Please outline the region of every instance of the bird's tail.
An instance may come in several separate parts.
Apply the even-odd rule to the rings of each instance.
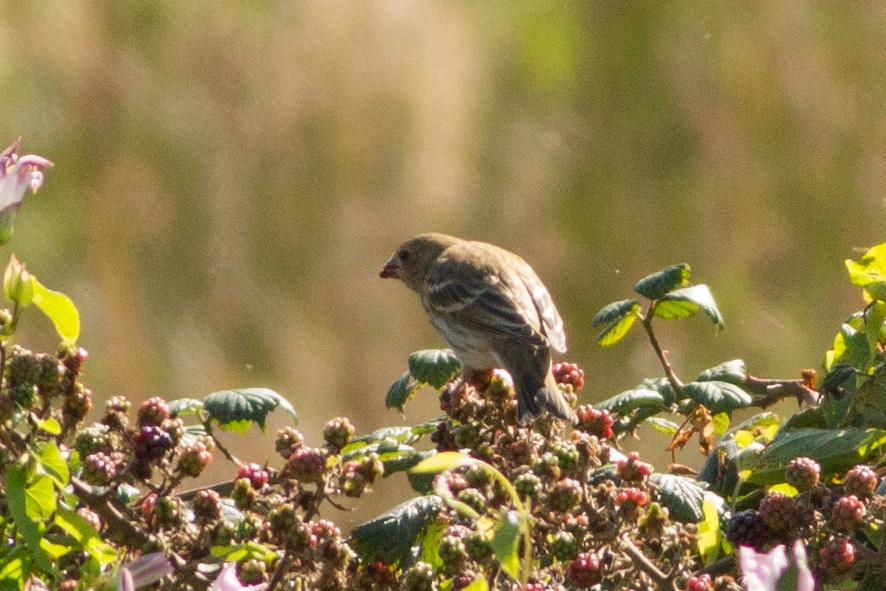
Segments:
[[[546,411],[558,418],[574,424],[578,422],[577,416],[568,403],[556,382],[551,371],[550,353],[546,348],[528,352],[524,345],[519,352],[518,359],[509,359],[516,362],[508,363],[506,368],[513,379],[518,403],[517,419],[520,424],[525,425],[535,421]],[[505,355],[502,357],[513,357],[513,355]],[[510,353],[518,353],[512,349]]]

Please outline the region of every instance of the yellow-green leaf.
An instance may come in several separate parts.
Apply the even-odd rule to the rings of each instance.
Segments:
[[[79,314],[75,306],[68,296],[45,287],[33,277],[33,296],[32,301],[53,323],[59,335],[67,345],[76,343],[80,332],[80,323]]]
[[[413,473],[435,473],[447,470],[452,470],[456,468],[478,462],[477,460],[465,454],[457,452],[441,452],[422,461],[409,471]]]

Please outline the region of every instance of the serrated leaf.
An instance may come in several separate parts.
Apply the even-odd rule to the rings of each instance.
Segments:
[[[628,390],[594,405],[594,407],[600,410],[606,410],[615,415],[625,415],[636,409],[640,408],[654,410],[654,412],[659,412],[665,409],[664,398],[659,392],[641,387],[633,390]]]
[[[724,325],[724,321],[716,305],[714,298],[707,285],[700,284],[670,292],[658,300],[653,310],[654,314],[664,319],[676,319],[691,316],[700,310],[706,313],[715,325],[721,329]]]
[[[599,310],[595,315],[592,321],[592,326],[596,327],[604,324],[608,324],[617,321],[630,313],[631,310],[639,306],[639,301],[632,299],[626,299],[608,304]]]
[[[676,475],[653,472],[649,479],[659,488],[659,501],[669,509],[671,517],[679,521],[689,523],[696,523],[702,520],[704,516],[702,505],[708,492],[701,484],[694,479]]]
[[[169,409],[172,417],[178,417],[199,414],[202,410],[204,405],[203,401],[190,398],[180,398],[168,402]]]
[[[414,547],[421,542],[422,535],[429,523],[439,512],[441,505],[439,498],[431,496],[413,498],[401,504],[385,514],[353,528],[350,539],[351,547],[366,561],[379,560],[389,565],[403,563],[411,557]]]
[[[886,243],[882,243],[869,249],[857,262],[847,259],[845,263],[849,274],[851,283],[862,287],[875,300],[886,300]]]
[[[767,446],[761,451],[750,450],[739,454],[736,459],[738,471],[749,471],[748,482],[755,484],[770,484],[784,481],[784,470],[790,460],[796,457],[809,457],[820,463],[823,474],[840,473],[855,465],[874,457],[886,443],[886,431],[878,429],[811,429],[805,428],[781,433]]]
[[[643,278],[634,285],[634,291],[652,300],[657,300],[678,287],[686,285],[691,271],[689,265],[685,263],[673,265]]]
[[[752,397],[739,387],[726,382],[716,381],[708,381],[706,382],[691,382],[683,386],[683,392],[692,399],[708,408],[712,413],[729,412],[736,409],[752,405]]]
[[[593,320],[593,325],[608,324],[598,335],[597,341],[600,346],[609,346],[621,340],[634,323],[639,314],[639,303],[635,300],[625,300],[608,304],[596,314]]]
[[[729,383],[740,386],[747,380],[748,374],[744,360],[737,359],[728,361],[704,371],[694,380],[699,382],[710,381],[720,381]]]
[[[37,279],[33,277],[33,293],[31,302],[39,308],[53,323],[58,334],[65,343],[73,345],[77,341],[80,331],[80,325],[79,314],[76,307],[70,298],[62,293],[51,290],[42,285]]]
[[[386,454],[380,458],[384,466],[384,477],[387,477],[395,473],[410,470],[419,463],[425,459],[435,454],[435,450],[425,450],[421,451],[415,451],[408,453]]]
[[[422,461],[411,470],[412,473],[438,473],[445,470],[453,470],[460,467],[480,462],[468,455],[457,452],[452,452],[448,451],[438,453]]]
[[[503,510],[496,520],[494,528],[494,535],[491,543],[494,554],[501,564],[503,570],[515,580],[520,580],[519,542],[521,530],[519,514],[515,511]]]
[[[413,426],[399,426],[382,428],[365,435],[354,438],[351,443],[342,450],[344,454],[349,451],[349,447],[355,444],[361,444],[374,443],[389,440],[395,441],[399,443],[410,444],[414,443],[419,440],[422,436],[427,435],[436,431],[438,422],[433,421]]]
[[[267,388],[246,388],[242,389],[224,390],[210,394],[203,399],[203,406],[209,417],[216,420],[222,428],[243,432],[244,422],[247,427],[251,423],[255,423],[264,431],[267,414],[279,407],[297,420],[297,415],[291,404],[279,394]]]
[[[420,384],[412,375],[409,371],[405,371],[391,386],[387,394],[385,403],[387,408],[395,408],[401,412],[403,412],[405,405],[414,395]]]
[[[419,382],[429,384],[437,389],[441,388],[455,377],[460,371],[461,366],[455,354],[450,349],[429,349],[415,352],[410,355],[408,359],[409,373]]]

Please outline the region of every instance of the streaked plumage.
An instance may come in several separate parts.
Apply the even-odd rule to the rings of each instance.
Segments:
[[[574,423],[577,417],[566,402],[551,373],[551,349],[561,353],[566,351],[566,342],[562,321],[547,290],[530,266],[519,256],[487,243],[463,240],[442,234],[421,234],[403,243],[386,263],[380,275],[400,279],[421,296],[422,303],[431,321],[446,340],[461,362],[463,377],[473,370],[502,368],[508,371],[514,382],[518,400],[518,420],[522,425],[535,420],[545,411]]]

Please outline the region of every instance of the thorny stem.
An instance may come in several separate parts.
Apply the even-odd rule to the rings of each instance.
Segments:
[[[107,526],[109,531],[125,542],[127,546],[137,549],[142,547],[151,539],[146,533],[134,526],[132,522],[115,507],[112,501],[91,491],[89,485],[73,476],[70,481],[74,491],[78,498],[103,519]]]
[[[284,553],[267,587],[267,591],[273,591],[282,581],[283,577],[291,562],[291,550],[288,544],[284,551]]]
[[[629,557],[634,565],[648,576],[652,578],[657,587],[673,591],[679,591],[674,577],[668,575],[663,572],[644,555],[630,540],[625,534],[619,538],[620,545],[622,549]]]
[[[655,351],[664,370],[668,381],[674,390],[677,397],[681,397],[683,385],[677,376],[667,358],[666,353],[661,347],[655,335],[651,325],[652,317],[652,311],[656,303],[654,300],[648,308],[645,315],[642,316],[642,323],[649,337],[651,345]]]

